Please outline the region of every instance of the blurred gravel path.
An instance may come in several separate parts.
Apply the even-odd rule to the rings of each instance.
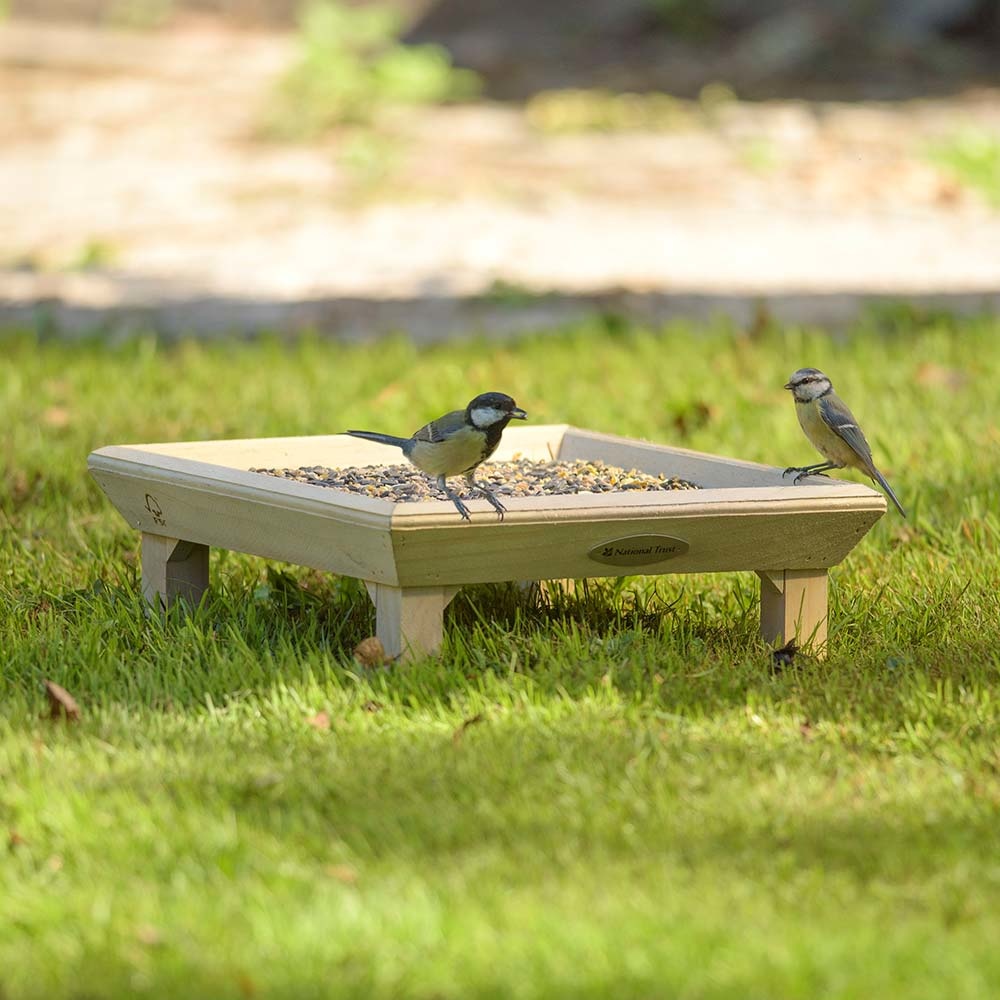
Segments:
[[[197,24],[162,35],[110,35],[12,22],[0,29],[0,190],[0,321],[45,314],[73,331],[103,320],[206,332],[315,325],[351,337],[404,326],[427,338],[473,327],[500,331],[560,321],[595,305],[655,317],[726,312],[746,320],[761,301],[785,319],[843,322],[867,297],[924,294],[962,310],[1000,307],[1000,213],[925,162],[926,145],[965,127],[1000,131],[1000,91],[898,105],[810,105],[792,102],[722,108],[713,126],[653,134],[544,135],[533,129],[518,108],[491,105],[435,110],[384,121],[375,148],[341,136],[310,146],[278,146],[252,138],[269,86],[289,58],[289,41],[279,36],[230,33]]]

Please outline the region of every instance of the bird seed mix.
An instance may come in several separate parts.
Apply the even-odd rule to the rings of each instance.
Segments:
[[[517,458],[507,462],[484,463],[476,471],[476,480],[498,496],[518,497],[637,491],[660,491],[700,489],[696,484],[676,477],[649,474],[633,469],[627,470],[598,461],[538,461]],[[314,467],[264,469],[258,468],[250,471],[395,502],[417,502],[443,499],[434,482],[410,464],[398,464],[340,468]],[[459,477],[448,481],[460,496],[476,497],[475,491],[467,491]]]

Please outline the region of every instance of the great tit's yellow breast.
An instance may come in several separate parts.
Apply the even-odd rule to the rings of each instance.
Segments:
[[[796,403],[796,413],[800,424],[806,436],[821,454],[829,461],[841,466],[859,467],[859,459],[851,446],[824,422],[817,399],[807,403]]]
[[[473,468],[482,461],[486,446],[483,432],[470,426],[465,426],[450,434],[446,440],[434,442],[420,441],[416,442],[409,457],[412,462],[425,473],[432,476],[453,476],[461,474]]]

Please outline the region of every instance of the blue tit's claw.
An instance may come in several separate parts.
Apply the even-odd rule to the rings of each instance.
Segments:
[[[792,483],[796,485],[803,479],[808,476],[822,476],[828,478],[830,478],[827,472],[804,469],[797,474]]]
[[[503,521],[506,509],[502,504],[492,493],[485,489],[479,488],[482,494],[496,511],[498,515],[498,520]]]

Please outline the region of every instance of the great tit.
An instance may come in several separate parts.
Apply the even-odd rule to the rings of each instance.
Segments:
[[[494,453],[500,442],[503,431],[511,419],[526,419],[527,415],[510,396],[497,392],[487,392],[473,398],[464,410],[452,411],[420,428],[409,439],[363,430],[347,430],[349,435],[400,448],[407,459],[420,470],[437,480],[437,485],[454,504],[463,519],[470,520],[468,508],[447,484],[447,477],[463,475],[469,488],[478,490],[494,508],[502,521],[505,509],[498,499],[485,487],[475,481],[474,470]]]
[[[786,468],[784,474],[795,473],[795,484],[805,475],[824,473],[828,470],[850,467],[864,472],[883,488],[902,516],[906,516],[905,512],[889,484],[874,464],[870,447],[860,427],[850,410],[834,391],[830,379],[816,368],[803,368],[794,372],[784,387],[792,392],[799,422],[807,438],[828,461],[810,466]]]

